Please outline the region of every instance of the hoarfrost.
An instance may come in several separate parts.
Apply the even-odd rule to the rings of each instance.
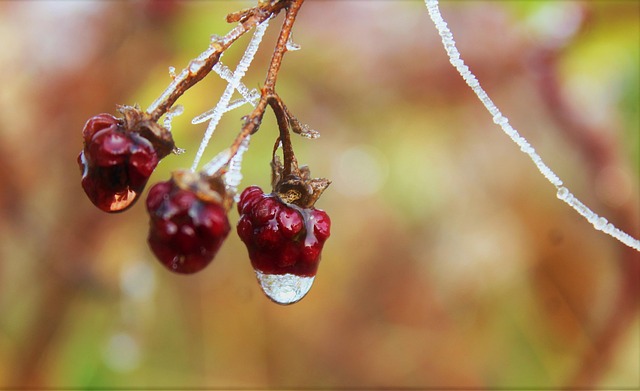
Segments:
[[[210,176],[214,174],[228,163],[231,157],[231,152],[229,148],[227,148],[219,153],[203,167],[203,171],[205,174]]]
[[[233,157],[229,163],[229,168],[224,178],[225,183],[229,192],[233,194],[237,193],[237,188],[241,182],[242,179],[241,166],[243,155],[248,149],[250,140],[250,136],[243,139],[236,153]]]
[[[258,25],[235,71],[216,106],[213,110],[209,123],[190,170],[195,171],[210,140],[222,116],[225,112],[233,93],[238,87],[240,81],[248,69],[256,53],[261,42],[269,22],[269,18],[262,23]]]
[[[425,0],[428,12],[442,40],[443,45],[451,63],[474,92],[492,116],[494,121],[520,148],[532,161],[549,182],[557,188],[557,197],[569,205],[592,224],[595,229],[603,231],[628,246],[640,251],[640,240],[634,238],[617,228],[595,213],[579,200],[565,187],[559,178],[543,161],[526,139],[520,135],[516,129],[509,125],[507,117],[503,115],[480,85],[477,79],[463,61],[457,48],[452,33],[441,15],[438,4],[438,0]]]
[[[172,125],[172,121],[175,116],[181,115],[184,111],[184,107],[181,105],[176,105],[171,108],[165,115],[165,117],[163,121],[163,126],[169,131],[171,131]]]
[[[287,51],[296,51],[301,49],[301,46],[293,41],[291,37],[292,36],[290,36],[286,43],[286,47]]]

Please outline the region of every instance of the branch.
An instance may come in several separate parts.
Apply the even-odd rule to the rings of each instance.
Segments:
[[[266,109],[267,105],[271,105],[273,100],[280,101],[275,92],[275,86],[280,67],[285,53],[287,52],[287,43],[290,38],[292,29],[296,19],[298,12],[304,1],[305,0],[292,0],[287,10],[285,18],[272,56],[265,83],[261,90],[261,98],[253,111],[246,118],[242,129],[230,147],[230,154],[229,161],[236,154],[244,139],[258,131],[260,125]]]
[[[223,37],[212,39],[211,45],[175,77],[173,81],[167,88],[146,110],[152,120],[156,121],[171,108],[176,101],[181,96],[190,88],[205,77],[219,60],[222,53],[226,50],[239,38],[258,24],[278,14],[282,9],[288,5],[288,1],[273,1],[269,2],[263,2],[258,6],[226,17],[229,22],[240,22],[237,26]]]
[[[640,240],[634,238],[608,222],[606,218],[599,216],[573,195],[560,179],[543,161],[526,139],[519,134],[509,123],[508,118],[504,116],[491,100],[480,84],[475,76],[461,58],[452,34],[442,16],[438,6],[438,0],[425,0],[429,14],[437,29],[442,39],[443,44],[451,63],[456,69],[493,117],[493,121],[520,147],[521,151],[528,155],[538,169],[552,185],[556,187],[558,198],[566,203],[591,223],[596,230],[602,231],[635,250],[640,251]]]

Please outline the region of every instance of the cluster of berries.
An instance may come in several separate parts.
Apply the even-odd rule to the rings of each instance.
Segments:
[[[174,172],[170,180],[156,184],[149,190],[146,205],[150,218],[148,244],[159,261],[170,270],[177,273],[188,274],[200,271],[211,262],[231,230],[228,215],[235,197],[227,189],[221,175],[209,175],[180,170]],[[82,187],[93,204],[105,212],[119,212],[131,207],[138,198],[159,161],[175,149],[171,133],[151,119],[147,114],[134,107],[120,107],[123,118],[117,118],[109,114],[100,114],[88,120],[83,130],[84,147],[78,158],[82,179]],[[301,201],[280,196],[276,190],[267,195],[258,187],[250,186],[239,196],[238,209],[240,216],[237,231],[242,241],[246,244],[251,262],[255,270],[265,274],[305,276],[315,276],[323,245],[330,233],[330,220],[326,212],[312,207],[316,199]],[[304,184],[305,178],[296,178]]]

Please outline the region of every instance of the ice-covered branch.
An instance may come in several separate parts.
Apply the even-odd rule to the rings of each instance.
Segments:
[[[595,213],[580,201],[565,187],[560,179],[543,161],[526,139],[519,134],[509,123],[507,119],[494,104],[471,71],[461,58],[452,33],[441,15],[438,4],[438,0],[424,0],[430,16],[441,37],[445,49],[451,63],[474,92],[492,116],[495,123],[520,147],[521,151],[528,155],[538,169],[557,190],[557,196],[589,221],[595,229],[603,231],[628,246],[640,251],[640,240],[634,238],[617,228]]]
[[[269,18],[256,27],[254,34],[245,51],[233,75],[228,82],[228,84],[212,113],[211,118],[192,165],[191,170],[195,171],[210,140],[222,116],[226,111],[232,96],[234,92],[238,87],[242,78],[248,69],[259,47],[269,22]]]
[[[224,111],[225,113],[234,109],[242,106],[247,103],[255,107],[261,96],[260,92],[256,89],[249,90],[245,83],[239,82],[237,88],[237,90],[242,97],[234,101],[230,102]],[[234,73],[225,65],[220,61],[214,65],[213,70],[225,81],[229,82],[233,79]],[[193,118],[192,124],[198,124],[210,120],[216,112],[217,106]]]

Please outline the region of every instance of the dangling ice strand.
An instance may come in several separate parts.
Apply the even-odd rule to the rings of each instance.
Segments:
[[[231,99],[233,92],[237,89],[239,84],[249,67],[258,49],[269,23],[269,18],[257,26],[255,31],[233,75],[212,113],[211,118],[192,165],[191,170],[195,171],[210,140],[221,118],[225,112]]]

